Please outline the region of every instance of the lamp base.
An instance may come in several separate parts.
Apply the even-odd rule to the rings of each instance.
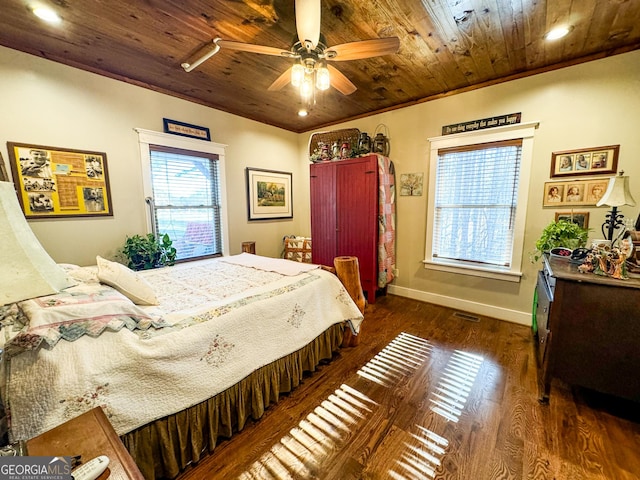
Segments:
[[[624,219],[624,215],[618,212],[617,207],[613,206],[611,211],[606,214],[605,221],[602,226],[601,230],[603,235],[606,239],[611,241],[612,246],[623,236],[626,231],[623,219]],[[618,233],[617,230],[621,230]]]

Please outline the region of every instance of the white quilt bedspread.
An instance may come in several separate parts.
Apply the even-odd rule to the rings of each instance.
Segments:
[[[119,435],[203,401],[230,387],[258,368],[300,349],[332,325],[347,320],[357,333],[363,316],[335,276],[318,268],[292,277],[217,260],[187,264],[143,273],[158,295],[162,305],[144,308],[153,315],[162,315],[172,327],[133,332],[126,329],[117,332],[107,331],[97,338],[84,336],[72,342],[60,341],[54,348],[25,352],[8,361],[6,392],[13,440],[31,438],[98,405],[102,405]]]

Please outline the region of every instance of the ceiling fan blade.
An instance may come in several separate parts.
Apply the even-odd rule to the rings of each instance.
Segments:
[[[268,87],[268,91],[277,91],[281,89],[289,83],[291,78],[291,67],[284,72]]]
[[[320,0],[296,0],[295,5],[296,27],[298,38],[308,50],[312,50],[318,44],[320,35],[321,13],[321,7]]]
[[[337,69],[331,65],[326,65],[330,73],[331,85],[335,88],[341,93],[345,95],[349,95],[356,91],[357,87],[343,74]]]
[[[289,57],[291,53],[290,51],[273,47],[245,43],[221,39],[216,42],[222,49],[227,49],[247,52],[261,54]]]
[[[398,37],[383,38],[353,42],[336,45],[325,50],[324,54],[328,60],[339,61],[355,60],[396,53],[401,45]]]

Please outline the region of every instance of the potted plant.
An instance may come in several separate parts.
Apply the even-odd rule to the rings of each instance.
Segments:
[[[168,234],[160,235],[157,238],[154,234],[150,233],[146,235],[139,235],[127,236],[125,243],[122,249],[122,253],[126,258],[128,263],[128,267],[134,270],[139,270],[156,268],[169,265],[174,265],[176,257],[176,250],[172,245],[172,241]]]
[[[588,238],[588,229],[583,228],[575,223],[565,220],[561,220],[551,223],[544,228],[541,235],[535,245],[536,249],[532,256],[533,262],[537,261],[545,252],[550,252],[553,248],[562,247],[572,250],[585,246]]]

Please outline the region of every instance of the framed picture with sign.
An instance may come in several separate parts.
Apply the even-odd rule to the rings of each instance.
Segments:
[[[106,153],[57,147],[44,146],[11,142],[7,142],[13,179],[18,194],[18,198],[26,218],[55,218],[109,216],[113,215],[110,192]]]

